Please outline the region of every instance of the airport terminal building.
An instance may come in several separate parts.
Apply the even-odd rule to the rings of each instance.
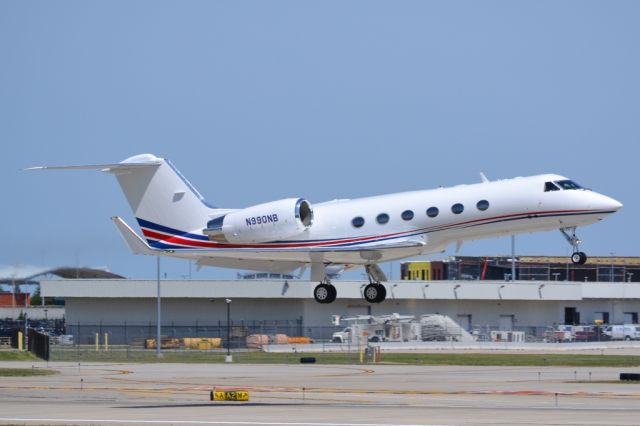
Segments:
[[[597,319],[607,323],[637,323],[640,310],[640,282],[579,282],[548,280],[524,281],[484,280],[441,280],[437,281],[403,280],[386,282],[387,300],[378,304],[367,303],[361,296],[365,283],[361,281],[334,281],[338,294],[337,300],[330,304],[318,304],[311,295],[316,282],[286,279],[266,280],[162,280],[160,286],[163,335],[172,336],[220,336],[227,323],[227,298],[232,300],[229,311],[232,326],[243,333],[286,334],[294,336],[309,336],[317,340],[329,339],[338,328],[330,322],[333,315],[348,317],[365,314],[380,315],[395,313],[407,315],[446,314],[468,330],[521,330],[530,335],[539,335],[547,327],[559,324],[593,324]],[[155,334],[157,285],[156,280],[102,279],[41,281],[43,296],[62,297],[66,300],[66,320],[68,331],[89,342],[94,333],[111,332],[113,344],[151,337]]]

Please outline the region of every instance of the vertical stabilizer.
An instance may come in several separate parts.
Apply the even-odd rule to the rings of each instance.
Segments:
[[[149,154],[142,154],[127,159],[120,163],[121,167],[115,167],[104,171],[114,173],[141,227],[158,230],[168,228],[184,232],[199,231],[205,226],[214,207],[209,206],[200,194],[168,160],[159,158]],[[149,167],[126,167],[131,164],[140,165],[148,163]]]
[[[119,163],[86,165],[58,166],[42,166],[32,167],[26,170],[95,170],[114,174],[120,185],[140,226],[149,230],[163,232],[164,236],[150,237],[150,239],[165,239],[168,234],[183,234],[187,232],[195,232],[199,235],[206,225],[211,213],[215,213],[215,209],[207,203],[200,194],[168,160],[157,157],[151,154],[141,154],[129,158]]]

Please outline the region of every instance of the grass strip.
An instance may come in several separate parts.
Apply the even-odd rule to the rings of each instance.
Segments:
[[[54,375],[59,373],[58,371],[46,369],[12,368],[0,368],[0,377],[22,377],[41,376],[45,376]]]
[[[640,356],[618,355],[535,354],[492,354],[483,353],[429,354],[383,353],[381,363],[386,364],[413,365],[499,366],[559,366],[582,367],[631,367],[640,366]],[[139,350],[98,352],[87,350],[68,350],[51,352],[53,361],[149,363],[159,362],[176,363],[225,363],[225,353],[217,351],[163,351],[162,358],[158,359],[154,350]],[[249,352],[233,352],[233,362],[251,364],[298,364],[301,357],[315,357],[318,364],[360,364],[359,354],[355,353],[268,353],[257,351]]]
[[[21,352],[17,350],[2,350],[0,353],[0,361],[35,361],[40,360],[29,352]]]

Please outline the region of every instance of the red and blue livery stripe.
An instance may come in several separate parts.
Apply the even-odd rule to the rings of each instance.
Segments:
[[[418,235],[453,229],[461,229],[502,222],[541,218],[612,213],[615,211],[591,210],[555,210],[510,214],[440,225],[393,233],[333,239],[278,241],[264,243],[244,244],[221,243],[209,240],[206,235],[180,230],[155,223],[141,218],[137,218],[138,224],[151,247],[164,250],[205,249],[293,249],[316,248],[337,248],[361,246],[366,249],[366,244],[377,243],[394,239],[406,238]]]

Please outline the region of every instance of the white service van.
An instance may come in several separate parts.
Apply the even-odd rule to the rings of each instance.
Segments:
[[[607,335],[613,340],[640,340],[640,325],[636,324],[625,324],[623,325],[609,325],[604,329],[603,334]]]

